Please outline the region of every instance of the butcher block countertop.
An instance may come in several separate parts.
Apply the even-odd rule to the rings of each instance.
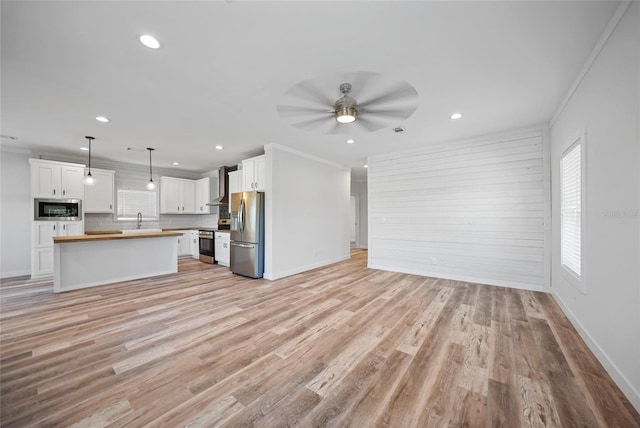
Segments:
[[[81,242],[86,242],[108,240],[131,239],[149,238],[169,236],[181,236],[183,233],[169,231],[153,232],[130,233],[126,234],[120,233],[109,233],[111,231],[104,231],[108,233],[74,236],[59,236],[53,238],[54,244],[60,243]]]

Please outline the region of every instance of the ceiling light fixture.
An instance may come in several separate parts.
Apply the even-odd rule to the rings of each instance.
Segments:
[[[152,175],[152,164],[151,155],[154,148],[146,148],[149,152],[150,166],[150,179],[148,183],[147,181],[146,186],[145,186],[147,190],[151,191],[155,190],[156,186],[157,185],[153,182]]]
[[[352,85],[348,83],[342,83],[339,88],[343,96],[336,101],[334,105],[335,118],[338,123],[344,124],[353,123],[356,119],[358,106],[356,100],[348,95],[351,91]]]
[[[86,176],[85,175],[82,181],[84,185],[88,186],[92,186],[96,184],[96,179],[92,176],[91,171],[91,144],[94,137],[90,136],[86,136],[85,138],[89,141],[89,145],[88,152],[89,150],[88,172]]]
[[[460,113],[453,113],[450,117],[450,119],[454,120],[462,118],[462,114]]]
[[[160,43],[153,36],[147,35],[141,35],[139,39],[142,44],[149,48],[153,49],[157,49],[160,47]]]
[[[98,116],[97,115],[96,120],[103,123],[107,123],[111,121],[106,117],[102,116]]]
[[[86,147],[80,147],[80,150],[84,151],[88,151],[90,149]]]
[[[353,139],[350,139],[346,140],[347,145],[348,144],[352,144],[355,143],[355,140]]]
[[[223,150],[223,146],[221,145],[216,145],[215,148],[217,150]]]
[[[174,162],[172,163],[174,166],[178,166],[180,164],[178,162]]]
[[[368,168],[368,165],[366,164],[365,163],[364,168]]]

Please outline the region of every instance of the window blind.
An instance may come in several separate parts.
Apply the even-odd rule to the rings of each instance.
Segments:
[[[561,162],[561,264],[578,276],[581,274],[581,155],[581,144],[578,140],[563,156]]]
[[[157,192],[151,191],[117,189],[117,220],[133,220],[137,219],[137,214],[141,213],[144,220],[153,220],[158,219],[158,215]]]

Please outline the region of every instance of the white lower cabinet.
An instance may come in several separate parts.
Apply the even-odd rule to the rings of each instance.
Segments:
[[[190,249],[191,257],[195,259],[199,259],[199,231],[197,230],[191,230],[190,233]]]
[[[53,237],[60,236],[76,236],[84,234],[84,221],[34,221],[32,232],[32,250],[31,277],[35,278],[53,275]]]
[[[190,235],[190,231],[182,232],[182,235],[178,237],[178,249],[177,253],[179,257],[187,256],[191,256]]]
[[[225,266],[230,266],[230,233],[226,232],[215,232],[214,242],[215,250],[215,258],[218,264]]]

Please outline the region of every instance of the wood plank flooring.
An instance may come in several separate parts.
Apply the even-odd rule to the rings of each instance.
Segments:
[[[0,391],[2,427],[47,426],[99,427],[208,427],[217,426],[240,427],[346,427],[640,427],[640,417],[602,368],[550,296],[546,294],[366,269],[366,250],[353,250],[351,260],[276,281],[251,280],[230,274],[226,268],[182,259],[178,274],[121,283],[53,295],[51,281],[4,281],[0,287],[1,319]]]

